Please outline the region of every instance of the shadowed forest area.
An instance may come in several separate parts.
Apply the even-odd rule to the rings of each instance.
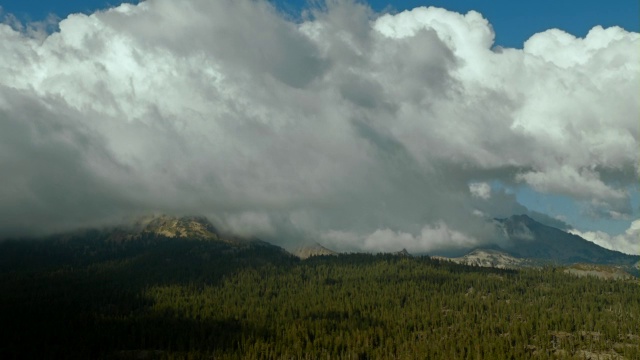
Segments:
[[[340,358],[351,359],[412,358],[445,359],[579,359],[597,355],[628,359],[640,359],[640,287],[637,279],[614,281],[570,276],[555,268],[508,270],[465,266],[423,257],[357,254],[312,257],[301,261],[278,247],[261,242],[230,243],[149,236],[131,241],[116,242],[101,239],[98,232],[78,238],[40,241],[7,241],[0,243],[0,320],[6,332],[0,341],[0,359],[48,358],[81,359],[265,359],[282,358],[301,359]]]

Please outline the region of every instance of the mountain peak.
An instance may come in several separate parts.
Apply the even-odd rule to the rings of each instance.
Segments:
[[[520,214],[518,215],[514,215],[510,217],[511,219],[519,221],[528,222],[536,222],[534,219],[525,214]]]
[[[217,230],[206,217],[198,216],[184,216],[180,217],[163,214],[161,215],[150,215],[138,217],[131,222],[129,226],[120,227],[111,234],[110,238],[115,241],[129,240],[138,238],[141,236],[157,236],[169,238],[186,238],[200,240],[222,240]]]
[[[403,257],[409,257],[412,255],[405,249],[407,248],[403,248],[403,249],[399,251],[394,253],[394,255],[400,256]]]
[[[521,214],[517,215],[513,215],[509,217],[505,218],[497,219],[496,220],[502,223],[508,222],[511,223],[517,223],[526,225],[535,224],[542,224],[537,221],[529,216],[525,214]]]
[[[160,215],[149,218],[143,219],[140,224],[142,226],[141,233],[157,235],[172,238],[214,239],[219,239],[218,232],[207,218],[199,216],[190,216],[178,217],[166,215]]]
[[[628,255],[601,247],[578,236],[554,227],[546,225],[535,220],[526,215],[515,215],[505,219],[497,219],[509,241],[503,248],[510,254],[520,258],[547,260],[563,264],[582,263],[594,263],[609,264],[632,265],[639,257]]]
[[[338,255],[335,251],[328,249],[316,242],[312,242],[312,243],[298,247],[291,253],[294,255],[303,260],[313,256],[332,255]]]

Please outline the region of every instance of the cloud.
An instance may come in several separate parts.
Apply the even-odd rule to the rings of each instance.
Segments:
[[[490,198],[491,196],[491,188],[489,184],[485,183],[470,183],[469,186],[469,190],[472,196],[486,200]]]
[[[569,230],[570,233],[580,236],[585,239],[605,248],[618,251],[629,254],[640,255],[640,220],[634,220],[624,234],[612,235],[599,231],[590,231],[582,232],[578,230]]]
[[[469,183],[470,191],[473,195],[469,205],[474,209],[474,213],[488,221],[507,218],[513,215],[526,215],[543,224],[565,230],[571,229],[573,227],[562,219],[528,209],[517,201],[515,193],[505,188],[498,188],[493,191],[487,183]],[[474,194],[474,191],[480,195],[489,195],[485,197]]]
[[[379,229],[370,234],[363,236],[351,232],[333,231],[326,234],[322,237],[322,241],[328,245],[339,250],[362,249],[371,252],[393,252],[405,249],[411,253],[422,253],[434,251],[443,251],[460,248],[469,248],[479,244],[478,239],[452,229],[445,223],[441,221],[433,225],[423,227],[417,235],[400,231],[395,231],[388,228]],[[489,224],[486,229],[490,229]]]
[[[523,184],[544,192],[562,194],[578,200],[595,199],[599,210],[624,214],[631,212],[626,187],[638,179],[638,151],[639,35],[619,28],[594,28],[583,40],[554,29],[533,36],[522,49],[492,49],[494,34],[489,22],[476,12],[461,14],[436,8],[418,8],[397,14],[376,14],[364,4],[330,0],[325,6],[307,11],[300,22],[292,22],[266,1],[150,0],[88,15],[72,14],[58,23],[59,31],[47,35],[0,24],[0,73],[0,235],[25,235],[117,221],[123,217],[151,212],[209,215],[221,228],[284,243],[299,238],[325,238],[332,234],[352,234],[343,247],[375,250],[402,245],[415,251],[464,244],[496,241],[495,233],[486,229],[486,220],[473,214],[476,209],[491,216],[522,206],[506,195],[486,190],[481,184],[496,180],[508,184]]]

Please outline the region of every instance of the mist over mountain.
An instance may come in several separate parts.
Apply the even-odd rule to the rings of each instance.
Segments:
[[[295,0],[301,11],[293,16],[279,0],[141,0],[109,7],[103,0],[106,9],[74,12],[35,23],[0,6],[0,325],[0,360],[9,359],[356,359],[640,359],[640,206],[640,132],[640,32],[613,22],[591,21],[576,34],[559,28],[566,13],[542,14],[554,7],[534,2],[486,1],[486,15],[471,9],[481,2],[466,1],[465,12],[405,3],[401,11],[360,0]],[[499,46],[495,14],[488,9],[496,9],[520,30],[524,13],[530,33],[513,48]],[[71,1],[28,2],[27,6],[65,8]],[[577,2],[566,8],[582,19],[586,4]]]
[[[491,187],[498,183],[511,188],[524,187],[538,194],[555,194],[600,219],[630,219],[637,213],[630,200],[637,191],[638,155],[639,33],[620,28],[595,26],[581,38],[555,28],[533,34],[520,49],[496,48],[490,19],[473,10],[463,14],[436,7],[419,7],[398,13],[376,11],[362,2],[339,0],[310,6],[301,19],[291,19],[267,1],[149,0],[87,14],[72,14],[57,22],[50,34],[28,24],[0,23],[0,50],[9,56],[0,56],[0,237],[38,236],[88,227],[108,226],[144,213],[205,214],[220,231],[294,246],[297,239],[314,239],[337,251],[394,251],[405,248],[412,253],[493,244],[500,235],[485,219],[527,213],[513,193]]]
[[[509,240],[503,248],[513,255],[524,258],[551,260],[555,262],[563,264],[584,262],[588,263],[632,265],[639,260],[640,256],[626,254],[604,248],[577,235],[572,234],[556,228],[542,224],[525,215],[517,215],[497,221],[503,229]]]
[[[397,248],[387,252],[397,254],[427,255],[450,258],[457,262],[471,265],[504,267],[508,268],[549,264],[566,265],[579,263],[598,264],[621,266],[632,271],[640,260],[640,256],[626,254],[604,248],[578,236],[557,228],[543,224],[526,215],[515,215],[510,217],[496,220],[492,223],[496,228],[496,233],[501,235],[495,241],[480,245],[473,243],[458,247],[444,246],[429,253],[413,252],[403,248]],[[316,241],[300,239],[296,242],[267,241],[218,230],[209,219],[203,216],[189,216],[149,215],[132,219],[117,226],[93,228],[44,237],[25,239],[20,241],[56,242],[65,241],[74,241],[81,246],[82,242],[122,244],[162,239],[213,242],[234,248],[252,246],[265,246],[285,250],[302,259],[320,255],[335,255],[341,252]]]
[[[623,266],[631,270],[640,259],[639,255],[632,255],[608,249],[585,239],[566,230],[547,225],[535,220],[529,216],[522,214],[494,220],[495,224],[503,234],[503,238],[496,242],[477,247],[458,248],[447,251],[436,251],[431,254],[455,259],[459,262],[469,264],[483,264],[487,266],[494,264],[507,267],[514,267],[547,264],[566,264],[584,263],[618,265]]]

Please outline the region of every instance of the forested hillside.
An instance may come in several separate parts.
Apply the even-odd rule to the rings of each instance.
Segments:
[[[640,287],[637,280],[607,281],[589,277],[577,278],[554,268],[513,270],[470,267],[423,257],[357,254],[313,257],[302,261],[269,244],[258,242],[235,244],[211,241],[150,237],[125,242],[79,239],[32,242],[5,242],[0,244],[0,322],[7,331],[0,341],[0,358],[200,359],[346,358],[353,359],[415,358],[424,359],[463,359],[584,358],[596,354],[629,359],[640,359]]]

